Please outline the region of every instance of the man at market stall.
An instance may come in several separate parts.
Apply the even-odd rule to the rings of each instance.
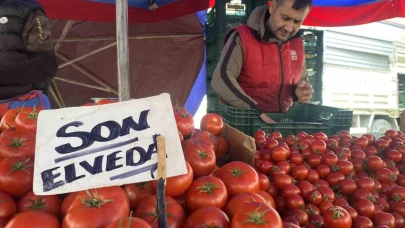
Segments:
[[[44,102],[49,104],[49,101],[43,92],[47,90],[52,79],[57,73],[58,65],[51,41],[51,34],[49,22],[41,5],[32,0],[0,0],[0,102],[11,108],[10,105],[29,106],[34,103],[43,104]],[[41,102],[30,102],[35,99]]]
[[[312,6],[312,0],[274,0],[270,6],[262,6],[253,10],[246,25],[239,26],[230,31],[225,38],[225,43],[220,60],[214,72],[211,84],[213,88],[225,102],[234,107],[244,109],[255,109],[260,113],[263,120],[268,123],[275,123],[264,113],[287,112],[294,102],[308,103],[312,96],[313,90],[308,81],[305,63],[305,54],[303,42],[299,30],[304,20],[307,16]]]

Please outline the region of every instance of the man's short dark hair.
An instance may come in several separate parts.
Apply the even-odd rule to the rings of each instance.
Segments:
[[[304,9],[308,7],[311,8],[312,6],[312,0],[295,0],[293,6],[291,7],[295,10],[299,10]],[[277,6],[281,5],[287,0],[275,0],[277,4]]]

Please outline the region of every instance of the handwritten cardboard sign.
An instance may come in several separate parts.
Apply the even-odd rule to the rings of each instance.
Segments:
[[[42,111],[39,116],[36,143],[33,192],[38,195],[45,195],[58,194],[109,186],[117,186],[125,184],[152,180],[157,178],[157,147],[156,138],[159,134],[165,137],[167,157],[167,177],[185,174],[187,171],[169,94],[162,94],[158,96],[106,105],[98,106],[67,108],[63,109]]]

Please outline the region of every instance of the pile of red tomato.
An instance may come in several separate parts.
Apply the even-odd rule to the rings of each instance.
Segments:
[[[32,108],[19,108],[6,111],[1,121],[0,152],[0,227],[13,228],[29,227],[34,228],[75,228],[158,227],[157,212],[156,181],[93,189],[61,195],[38,196],[33,193],[32,189],[33,181],[34,159],[37,115],[40,110]],[[222,167],[216,166],[216,156],[228,154],[228,141],[221,136],[223,125],[222,119],[214,114],[208,114],[202,119],[200,129],[195,129],[193,118],[184,108],[177,106],[173,108],[185,157],[188,173],[184,175],[168,178],[166,190],[166,209],[168,216],[168,228],[193,227],[269,227],[282,227],[282,219],[275,209],[276,206],[272,196],[267,192],[269,185],[268,179],[263,182],[267,177],[256,172],[252,166],[239,162],[231,162]],[[100,101],[99,105],[110,103],[110,101]]]
[[[351,136],[348,131],[342,131],[337,135],[327,137],[324,133],[320,132],[310,135],[304,132],[283,137],[279,132],[272,132],[268,135],[259,129],[255,135],[258,152],[256,152],[254,165],[257,170],[268,177],[271,184],[267,191],[274,198],[277,210],[283,218],[284,227],[304,227],[308,228],[331,227],[340,227],[367,228],[375,227],[400,228],[405,227],[405,138],[402,132],[393,130],[386,131],[384,136],[376,140],[372,134],[366,134],[360,137]]]

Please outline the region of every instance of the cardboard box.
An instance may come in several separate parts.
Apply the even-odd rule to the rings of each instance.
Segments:
[[[231,161],[240,161],[248,164],[253,166],[254,159],[254,155],[256,151],[255,141],[254,138],[249,136],[230,126],[225,123],[223,129],[221,136],[225,138],[229,144],[229,154],[224,156],[217,156],[217,163],[219,167]]]

